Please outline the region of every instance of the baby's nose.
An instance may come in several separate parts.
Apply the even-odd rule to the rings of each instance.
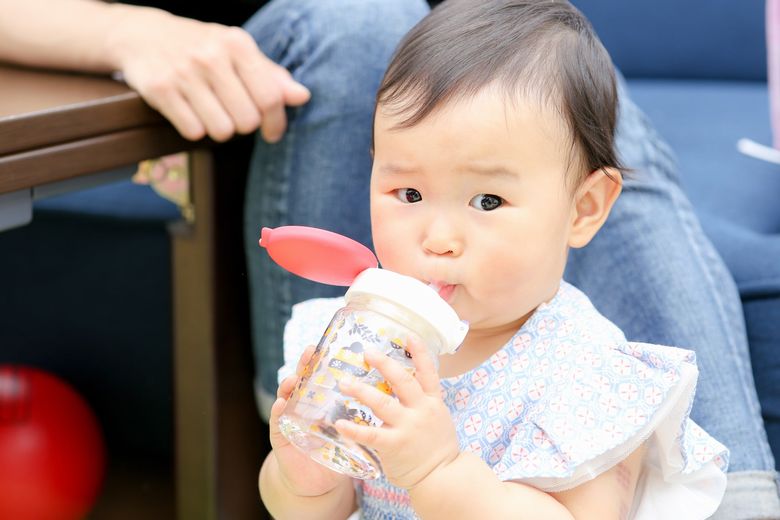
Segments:
[[[438,255],[443,255],[458,256],[462,253],[463,245],[460,235],[454,227],[443,223],[435,223],[429,230],[422,244],[427,253]]]

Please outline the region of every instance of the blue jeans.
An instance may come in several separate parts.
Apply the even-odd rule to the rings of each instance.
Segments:
[[[429,10],[424,0],[272,0],[244,25],[268,57],[289,69],[295,78],[312,91],[311,101],[302,107],[288,111],[289,125],[283,141],[269,146],[258,135],[248,177],[245,212],[245,239],[250,288],[253,347],[256,355],[256,386],[261,413],[266,420],[276,392],[277,369],[283,364],[281,341],[284,327],[294,303],[310,298],[343,295],[345,288],[324,286],[291,275],[273,263],[258,243],[261,228],[295,224],[320,227],[346,235],[370,247],[369,182],[371,168],[370,145],[375,94],[394,49],[401,38]]]
[[[374,95],[394,47],[403,35],[428,9],[423,0],[273,0],[245,25],[268,57],[287,67],[313,94],[306,106],[289,111],[290,125],[282,142],[270,146],[258,137],[249,174],[245,215],[245,237],[250,287],[258,405],[265,419],[276,392],[276,373],[282,362],[282,333],[293,303],[310,298],[342,295],[345,289],[315,284],[288,274],[270,261],[257,244],[261,226],[312,225],[345,234],[370,246],[368,191],[371,163],[369,152]],[[629,338],[696,349],[701,373],[692,417],[731,450],[729,487],[720,518],[780,518],[780,507],[774,482],[774,463],[765,435],[754,388],[738,294],[730,275],[704,235],[676,179],[671,153],[623,90],[618,146],[625,163],[634,170],[606,226],[588,247],[572,252],[566,278],[584,290],[603,313],[621,326]]]
[[[620,327],[631,340],[678,346],[696,351],[700,374],[691,415],[696,422],[730,449],[729,489],[716,519],[780,518],[780,503],[775,482],[774,459],[767,440],[754,384],[741,305],[736,285],[722,260],[704,234],[689,202],[679,185],[672,151],[656,132],[639,108],[628,97],[625,84],[621,82],[621,105],[617,141],[621,159],[632,171],[625,176],[624,188],[606,224],[586,248],[571,251],[565,278],[588,294],[598,309]]]

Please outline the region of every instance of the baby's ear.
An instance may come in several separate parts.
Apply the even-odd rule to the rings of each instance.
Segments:
[[[622,175],[616,168],[603,168],[590,173],[575,194],[574,208],[569,238],[569,247],[580,248],[588,244],[607,219],[612,207],[622,190]]]

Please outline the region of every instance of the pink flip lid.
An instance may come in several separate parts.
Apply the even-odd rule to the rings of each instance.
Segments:
[[[307,279],[321,283],[340,286],[350,286],[356,277],[366,269],[378,267],[378,260],[371,250],[358,242],[340,234],[317,228],[302,226],[284,226],[276,228],[262,228],[260,246],[266,248],[270,256],[276,263],[290,272]]]

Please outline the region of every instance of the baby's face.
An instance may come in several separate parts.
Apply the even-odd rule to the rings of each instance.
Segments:
[[[537,306],[555,295],[565,266],[570,226],[574,217],[574,202],[565,178],[569,159],[570,141],[561,118],[551,110],[542,110],[537,103],[507,103],[503,95],[489,88],[473,99],[444,106],[411,128],[394,128],[401,118],[379,109],[375,125],[375,152],[371,183],[371,208],[374,245],[382,267],[442,286],[439,293],[453,306],[461,318],[469,321],[471,330],[499,331],[520,326]]]

